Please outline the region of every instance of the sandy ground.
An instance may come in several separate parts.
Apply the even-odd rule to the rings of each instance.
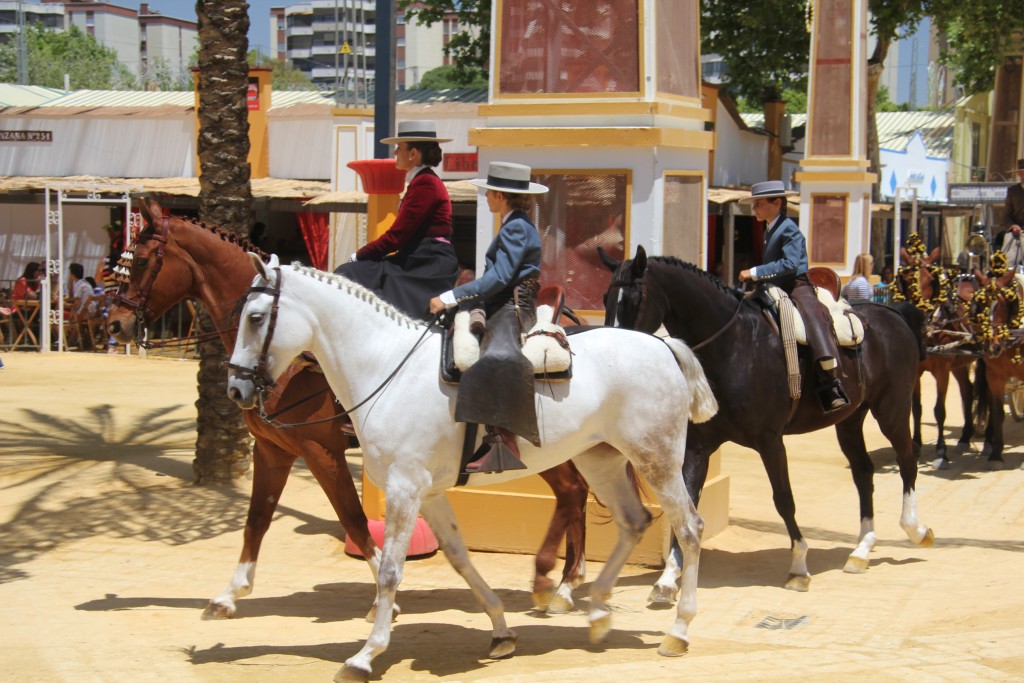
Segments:
[[[345,659],[357,651],[370,630],[362,618],[375,592],[366,566],[342,553],[338,523],[307,469],[297,466],[263,548],[254,594],[240,601],[237,619],[211,622],[198,619],[205,602],[227,584],[240,548],[248,491],[199,489],[190,484],[194,438],[195,362],[104,355],[5,353],[0,390],[0,681],[330,681]],[[928,550],[910,544],[899,527],[900,486],[891,451],[875,430],[866,437],[876,463],[876,523],[879,539],[867,574],[852,575],[841,572],[859,530],[854,488],[832,432],[788,439],[799,521],[810,543],[811,592],[782,590],[788,565],[788,539],[773,506],[767,480],[756,454],[733,446],[724,453],[723,470],[731,475],[731,527],[706,543],[701,559],[698,612],[687,657],[667,660],[654,652],[673,613],[647,610],[644,599],[658,572],[648,567],[628,566],[613,596],[615,630],[601,647],[589,645],[583,612],[549,618],[532,612],[528,590],[533,562],[526,556],[474,553],[475,564],[501,595],[520,640],[515,658],[488,661],[489,624],[468,590],[440,555],[408,563],[398,600],[404,611],[396,624],[390,648],[376,663],[375,674],[391,681],[612,681],[746,680],[1019,681],[1024,677],[1024,501],[1021,445],[1009,448],[1006,471],[988,472],[977,453],[964,455],[946,472],[922,463],[918,484],[921,520],[935,528],[936,544]],[[1024,444],[1023,426],[1008,421],[1007,443]],[[959,429],[958,398],[949,396],[950,423]],[[928,409],[925,440],[932,443],[936,431]],[[578,605],[587,606],[585,588],[577,591]],[[932,404],[930,379],[926,379],[926,405]]]

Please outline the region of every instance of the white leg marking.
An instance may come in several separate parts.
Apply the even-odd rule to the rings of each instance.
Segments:
[[[918,520],[916,502],[916,492],[913,490],[903,495],[903,506],[901,515],[900,524],[910,540],[916,544],[927,547],[931,546],[934,541],[934,535],[932,530]]]
[[[252,591],[256,566],[256,562],[239,562],[228,586],[217,596],[210,601],[202,615],[202,619],[220,619],[233,617],[236,612],[236,606],[235,601],[239,598],[249,595]]]
[[[866,519],[862,519],[858,544],[849,557],[844,568],[844,572],[849,573],[862,573],[866,572],[869,562],[869,556],[875,545],[876,541],[876,536],[873,527],[873,520]]]

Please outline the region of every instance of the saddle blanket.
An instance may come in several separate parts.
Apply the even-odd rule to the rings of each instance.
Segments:
[[[555,310],[549,305],[540,305],[536,311],[538,323],[529,331],[522,347],[522,352],[532,364],[537,375],[549,375],[568,371],[571,366],[571,351],[560,344],[555,337],[566,339],[564,330],[557,324],[550,322]],[[456,313],[453,329],[452,351],[455,366],[460,372],[464,372],[478,360],[480,355],[479,339],[470,331],[470,314],[467,310]]]
[[[823,288],[815,287],[819,301],[828,309],[831,316],[836,337],[840,346],[847,347],[855,347],[861,344],[864,338],[864,326],[862,320],[854,314],[852,306],[846,301],[841,299],[837,301],[833,298],[830,292]],[[784,290],[774,286],[767,289],[777,308],[786,305],[794,307],[794,336],[798,344],[806,345],[806,329],[803,320],[798,311]]]

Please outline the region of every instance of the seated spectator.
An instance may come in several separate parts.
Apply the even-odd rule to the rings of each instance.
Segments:
[[[842,296],[851,302],[872,300],[872,287],[869,280],[873,267],[873,258],[870,253],[862,253],[856,257],[852,277],[842,289]]]
[[[39,299],[41,267],[40,263],[32,261],[27,264],[23,272],[22,276],[17,279],[12,290],[12,308],[16,311],[18,302],[22,302]]]
[[[78,263],[73,263],[69,266],[70,282],[69,295],[72,301],[73,309],[76,314],[80,316],[85,313],[86,305],[89,298],[93,294],[93,289],[84,276],[84,269],[82,265]]]

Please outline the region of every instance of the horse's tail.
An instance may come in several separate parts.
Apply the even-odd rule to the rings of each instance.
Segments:
[[[702,423],[711,419],[718,411],[718,405],[698,358],[686,344],[680,340],[671,337],[662,339],[669,346],[676,358],[677,362],[692,390],[691,401],[689,408],[689,419],[695,423]]]
[[[976,363],[974,382],[974,395],[977,401],[975,405],[975,409],[973,418],[976,424],[987,424],[989,420],[990,401],[987,378],[986,367],[984,357],[979,357]],[[965,416],[965,420],[970,420],[972,416]]]
[[[890,308],[898,312],[912,330],[918,343],[919,353],[919,361],[925,360],[927,353],[923,331],[926,320],[925,314],[919,309],[911,303],[904,301],[890,303]]]

